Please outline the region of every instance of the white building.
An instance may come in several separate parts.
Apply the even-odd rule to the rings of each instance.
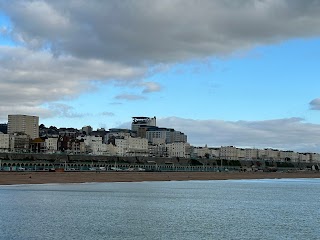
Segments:
[[[235,159],[233,160],[246,160],[246,149],[242,148],[237,148],[237,155]]]
[[[258,152],[258,158],[262,160],[274,161],[278,161],[280,158],[280,151],[276,149],[266,148],[268,149],[259,149]]]
[[[189,143],[179,142],[173,142],[175,143],[170,143],[166,144],[167,152],[169,157],[179,157],[186,158],[188,156],[187,149],[188,148],[190,147]]]
[[[52,153],[56,152],[58,148],[58,143],[57,145],[58,139],[59,138],[48,138],[46,139],[45,140],[45,145],[47,152]]]
[[[18,115],[8,115],[8,134],[13,135],[11,134],[18,133],[24,133],[28,135],[31,139],[34,139],[39,137],[39,118],[38,116]]]
[[[129,136],[129,137],[115,139],[116,151],[116,155],[119,156],[147,156],[149,155],[148,144],[148,140],[144,138],[134,138]]]
[[[220,148],[209,148],[209,152],[212,158],[219,158],[220,152]]]
[[[118,156],[126,156],[126,154],[128,150],[128,143],[127,138],[117,138],[116,140],[115,138],[116,154]]]
[[[298,156],[298,160],[299,162],[303,162],[310,163],[311,162],[310,155],[309,153],[299,153]]]
[[[310,153],[310,162],[315,163],[320,163],[320,154],[318,153]]]
[[[289,161],[290,162],[298,162],[299,158],[298,153],[291,151],[280,151],[279,153],[279,157],[280,161],[285,162]]]
[[[102,141],[102,137],[98,136],[80,136],[76,138],[79,140],[83,139],[84,141],[84,143],[87,149],[87,153],[89,153],[95,155],[107,155],[107,146]]]
[[[148,140],[145,138],[135,138],[129,137],[128,139],[127,137],[128,144],[127,155],[130,156],[148,156]]]
[[[205,147],[193,147],[192,150],[192,154],[191,152],[192,157],[198,158],[202,158],[206,156],[207,154],[211,155],[209,154],[211,153],[207,146],[206,144]]]
[[[220,159],[229,160],[238,160],[238,151],[236,147],[232,146],[221,146],[220,151]]]
[[[245,160],[257,160],[258,156],[258,149],[252,148],[254,149],[249,148],[247,149],[245,149]]]
[[[7,134],[0,133],[0,152],[6,152],[10,150],[10,136],[11,135]]]

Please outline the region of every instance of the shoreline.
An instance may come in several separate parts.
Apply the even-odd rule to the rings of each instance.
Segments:
[[[102,182],[131,182],[154,181],[177,181],[200,180],[229,180],[262,179],[274,179],[297,178],[320,178],[320,172],[308,171],[299,171],[295,172],[0,172],[0,185],[32,184],[68,183],[79,183]]]

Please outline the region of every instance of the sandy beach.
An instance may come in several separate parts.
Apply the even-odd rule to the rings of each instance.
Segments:
[[[306,171],[308,172],[0,172],[0,185],[23,184],[34,184],[57,183],[74,183],[97,182],[129,182],[152,181],[173,181],[196,180],[216,180],[239,179],[266,179],[289,178],[320,178],[320,172]]]

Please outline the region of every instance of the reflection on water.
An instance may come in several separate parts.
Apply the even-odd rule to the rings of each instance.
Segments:
[[[319,239],[320,211],[318,206],[320,190],[320,179],[281,179],[276,180],[236,180],[214,181],[182,181],[160,182],[118,183],[58,184],[32,185],[0,186],[0,197],[1,201],[0,214],[0,239]]]

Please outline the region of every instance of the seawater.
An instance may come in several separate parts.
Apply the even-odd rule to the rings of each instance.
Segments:
[[[140,239],[268,239],[320,239],[320,179],[272,179],[268,180],[234,180],[212,181],[185,181],[121,183],[55,184],[0,186],[0,239]]]

